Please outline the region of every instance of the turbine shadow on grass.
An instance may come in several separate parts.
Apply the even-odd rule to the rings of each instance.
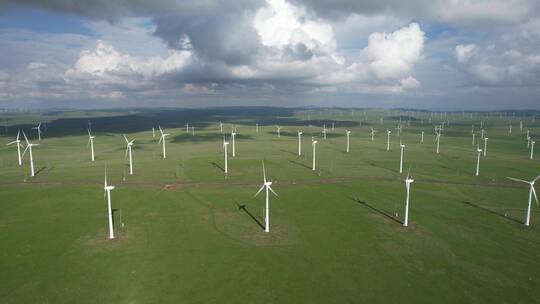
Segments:
[[[280,151],[286,153],[297,156],[298,154],[294,152],[282,149],[280,149]]]
[[[301,163],[293,160],[289,160],[289,162],[294,164],[299,165],[306,168],[311,170],[312,168],[307,165]]]
[[[351,200],[368,208],[392,220],[402,225],[403,225],[403,222],[398,219],[387,212],[381,209],[379,209],[369,204],[368,203],[357,198],[349,197]]]
[[[463,201],[464,204],[469,206],[474,207],[480,210],[496,215],[515,222],[520,224],[524,224],[523,222],[514,218],[507,216],[503,213],[500,213],[482,206],[476,204],[471,202],[465,201]]]
[[[43,166],[37,170],[34,174],[35,175],[37,175],[43,171],[48,167],[45,166]]]
[[[261,229],[265,229],[265,228],[261,221],[248,210],[246,205],[244,204],[239,204],[238,201],[235,200],[235,204],[237,205],[239,211],[242,211],[246,213]]]
[[[220,166],[220,165],[215,162],[211,162],[209,163],[223,172],[225,172],[224,168]]]

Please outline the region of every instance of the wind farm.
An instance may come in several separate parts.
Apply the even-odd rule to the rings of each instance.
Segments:
[[[437,112],[371,109],[214,108],[165,110],[61,112],[53,115],[12,113],[2,117],[7,123],[2,133],[0,199],[4,211],[0,215],[2,254],[0,296],[3,302],[32,303],[44,298],[56,303],[115,302],[225,302],[231,299],[238,303],[252,302],[254,298],[271,297],[270,302],[322,303],[364,300],[368,302],[425,301],[446,303],[465,302],[473,297],[479,302],[535,302],[540,248],[540,214],[534,184],[540,172],[540,161],[531,157],[532,144],[540,132],[535,113],[477,112]],[[471,125],[481,128],[489,132],[489,153],[484,155],[487,137],[471,146]],[[40,135],[30,132],[38,119],[48,126]],[[508,133],[509,120],[516,125],[521,120],[525,128]],[[411,280],[421,290],[434,290],[418,293],[409,291]],[[195,135],[185,125],[198,126]],[[388,130],[385,136],[374,136],[377,131]],[[23,162],[19,166],[18,144]],[[453,295],[442,299],[440,293]]]

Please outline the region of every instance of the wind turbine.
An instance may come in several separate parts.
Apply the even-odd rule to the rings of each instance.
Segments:
[[[403,226],[407,227],[408,225],[408,219],[409,207],[410,187],[411,183],[415,182],[414,181],[414,180],[410,173],[410,169],[409,172],[406,179],[405,178],[406,192],[406,199],[405,214],[404,219]]]
[[[484,137],[484,145],[483,156],[486,157],[487,153],[487,145],[488,137]]]
[[[40,144],[33,144],[29,142],[24,132],[23,131],[23,135],[27,144],[27,145],[22,155],[23,157],[27,150],[29,150],[30,165],[31,171],[31,176],[34,177],[35,175],[33,159],[32,147],[34,146],[38,146]]]
[[[439,154],[440,142],[440,138],[441,134],[440,131],[436,133],[436,153]]]
[[[31,129],[37,130],[38,136],[38,140],[41,141],[41,127],[42,123],[41,122],[36,126]]]
[[[231,132],[232,144],[232,157],[236,157],[235,140],[236,134],[238,134],[234,131]]]
[[[166,156],[166,136],[170,135],[171,134],[164,133],[160,126],[158,126],[161,134],[160,138],[157,144],[162,143],[163,153],[163,155],[162,155],[165,160]]]
[[[424,141],[424,131],[421,131],[421,143],[425,142]]]
[[[220,128],[220,132],[223,133],[223,124],[220,120],[219,124]]]
[[[124,138],[126,142],[126,151],[125,158],[127,158],[129,153],[129,165],[130,175],[133,175],[133,171],[132,154],[132,148],[134,140],[129,141],[125,134],[124,137]]]
[[[115,189],[115,186],[112,186],[108,185],[107,180],[107,176],[106,167],[105,169],[104,190],[104,196],[106,196],[108,205],[108,212],[109,232],[109,239],[113,239],[115,238],[114,233],[113,216],[111,200],[111,195],[110,191]]]
[[[391,131],[387,129],[387,151],[389,151],[390,147],[390,137]]]
[[[472,133],[472,144],[474,147],[475,141],[475,133]]]
[[[506,177],[509,179],[514,181],[526,183],[530,185],[529,195],[527,212],[526,217],[525,223],[524,224],[529,227],[530,221],[531,206],[533,194],[538,205],[538,200],[534,186],[535,182],[540,178],[540,175],[539,175],[531,181],[527,181],[510,177]]]
[[[91,149],[91,161],[94,162],[95,160],[94,144],[94,140],[95,136],[92,135],[90,129],[87,129],[89,138],[89,140],[87,144],[87,148],[89,145]]]
[[[154,139],[155,137],[155,129],[156,128],[152,127],[152,135]]]
[[[280,139],[280,131],[282,127],[278,126],[276,126],[277,130],[278,139],[279,137]]]
[[[228,172],[228,158],[227,147],[229,143],[225,139],[225,134],[223,137],[224,159],[224,173],[227,174]]]
[[[195,136],[195,127],[193,126],[191,127],[192,131],[192,136]]]
[[[324,123],[323,127],[323,131],[322,131],[324,138],[325,141],[326,139],[327,131]]]
[[[335,128],[335,124],[336,123],[332,122],[332,126],[331,131],[334,132]]]
[[[315,171],[316,169],[316,144],[319,142],[313,139],[312,140],[313,155],[312,158],[312,170]]]
[[[374,136],[376,131],[372,128],[371,127],[371,132],[370,132],[372,143],[374,140]]]
[[[476,174],[474,175],[479,176],[480,157],[482,153],[482,149],[480,149],[477,145],[477,157]]]
[[[350,141],[350,135],[351,131],[349,130],[346,131],[347,141],[346,152],[349,153]]]
[[[531,145],[530,160],[534,159],[533,158],[534,148],[535,141],[531,141]]]
[[[10,145],[15,144],[17,145],[18,159],[18,164],[21,165],[22,165],[21,148],[20,133],[20,129],[17,134],[16,140],[11,142],[6,145]]]
[[[269,210],[269,191],[271,191],[274,195],[278,196],[276,192],[271,188],[272,183],[271,181],[267,181],[266,176],[265,170],[264,161],[262,162],[263,166],[263,184],[259,190],[258,190],[254,196],[255,198],[264,188],[265,192],[265,232],[269,232],[270,227]]]
[[[298,155],[301,156],[301,141],[303,132],[298,130],[297,133],[298,131]]]
[[[407,147],[403,144],[402,143],[400,139],[400,167],[399,173],[401,174],[402,172],[403,164],[404,148]]]
[[[186,133],[189,133],[189,123],[186,123],[185,125],[186,129]]]

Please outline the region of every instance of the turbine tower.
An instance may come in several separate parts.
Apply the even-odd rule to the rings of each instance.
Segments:
[[[274,195],[278,196],[276,192],[271,188],[272,183],[271,181],[267,181],[266,176],[265,170],[264,161],[262,162],[263,166],[263,184],[259,190],[258,190],[254,196],[255,198],[264,188],[265,192],[265,232],[269,232],[270,230],[269,206],[269,191],[271,191]]]
[[[41,122],[36,126],[31,129],[37,130],[38,136],[38,140],[41,141],[41,132],[42,134],[41,127],[42,123]]]
[[[106,167],[105,169],[104,190],[104,196],[106,196],[108,205],[108,214],[109,234],[109,239],[113,239],[115,238],[114,233],[113,216],[111,200],[111,195],[110,191],[116,188],[113,186],[108,185],[107,180],[107,176]]]
[[[89,138],[89,140],[87,144],[87,147],[90,146],[91,152],[91,161],[94,162],[95,160],[94,144],[94,140],[95,136],[92,135],[90,129],[87,129]]]
[[[530,155],[530,160],[534,159],[533,158],[534,148],[535,141],[531,141],[531,146],[530,150],[531,148]]]
[[[18,164],[21,165],[22,165],[21,148],[20,133],[20,129],[17,134],[16,140],[11,142],[6,145],[10,145],[15,144],[17,145],[18,159]]]
[[[227,174],[228,172],[228,158],[227,147],[229,143],[225,140],[225,136],[223,136],[223,140],[224,156],[224,173]]]
[[[301,141],[303,132],[298,130],[297,133],[298,131],[298,155],[301,156]]]
[[[390,149],[390,137],[391,131],[387,129],[387,146],[386,150],[389,151]]]
[[[346,132],[347,140],[346,152],[349,153],[350,141],[350,135],[351,131],[347,130]]]
[[[129,154],[129,167],[130,175],[133,175],[133,171],[132,154],[132,148],[134,140],[129,141],[125,134],[124,137],[124,138],[126,142],[126,149],[125,158],[127,158]]]
[[[164,133],[160,126],[158,126],[161,134],[160,138],[158,142],[158,144],[162,143],[163,154],[162,155],[165,160],[166,156],[166,136],[170,135],[171,134]]]
[[[483,156],[486,157],[487,153],[487,145],[488,137],[484,137],[484,145]]]
[[[316,144],[319,142],[313,139],[312,140],[313,155],[312,160],[312,170],[315,171],[316,169]]]
[[[38,146],[40,144],[33,144],[29,142],[24,132],[23,131],[23,135],[27,144],[27,145],[22,155],[23,157],[27,150],[29,150],[30,166],[31,172],[31,176],[34,177],[35,175],[35,173],[33,159],[32,147],[34,146]]]
[[[407,147],[403,144],[402,143],[400,139],[400,168],[399,172],[400,174],[402,173],[403,165],[404,148]]]
[[[235,140],[235,138],[237,134],[234,129],[231,133],[232,145],[232,157],[236,157]]]
[[[477,157],[476,174],[474,175],[479,176],[480,157],[482,153],[482,149],[480,149],[477,145]]]
[[[539,175],[531,181],[527,181],[515,178],[510,177],[506,177],[509,179],[514,181],[521,182],[529,184],[530,188],[529,193],[528,206],[526,215],[525,226],[529,226],[530,222],[531,205],[532,201],[532,199],[533,195],[538,205],[538,200],[534,186],[535,182],[540,178],[540,175]]]
[[[403,226],[407,227],[408,225],[409,204],[410,190],[410,186],[414,181],[414,180],[411,175],[409,169],[409,172],[406,179],[405,178],[406,192],[406,199],[405,214],[404,219]]]

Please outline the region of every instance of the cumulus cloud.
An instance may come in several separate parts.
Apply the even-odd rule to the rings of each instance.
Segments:
[[[68,78],[87,75],[112,80],[119,77],[132,76],[141,76],[147,79],[182,69],[187,64],[191,57],[191,52],[187,51],[178,51],[172,50],[167,58],[163,58],[158,56],[145,58],[137,57],[126,54],[122,54],[117,51],[111,46],[106,44],[102,41],[98,41],[95,49],[82,51],[79,58],[72,69],[70,69],[65,73]]]
[[[374,33],[369,36],[368,42],[368,46],[362,50],[362,54],[367,57],[370,67],[378,78],[382,79],[389,78],[398,78],[406,76],[410,74],[413,66],[420,58],[424,45],[425,34],[417,23],[411,23],[410,25],[402,28],[391,33]]]
[[[459,63],[467,63],[471,57],[476,53],[477,47],[475,44],[471,44],[463,45],[460,44],[455,47],[455,55]]]

